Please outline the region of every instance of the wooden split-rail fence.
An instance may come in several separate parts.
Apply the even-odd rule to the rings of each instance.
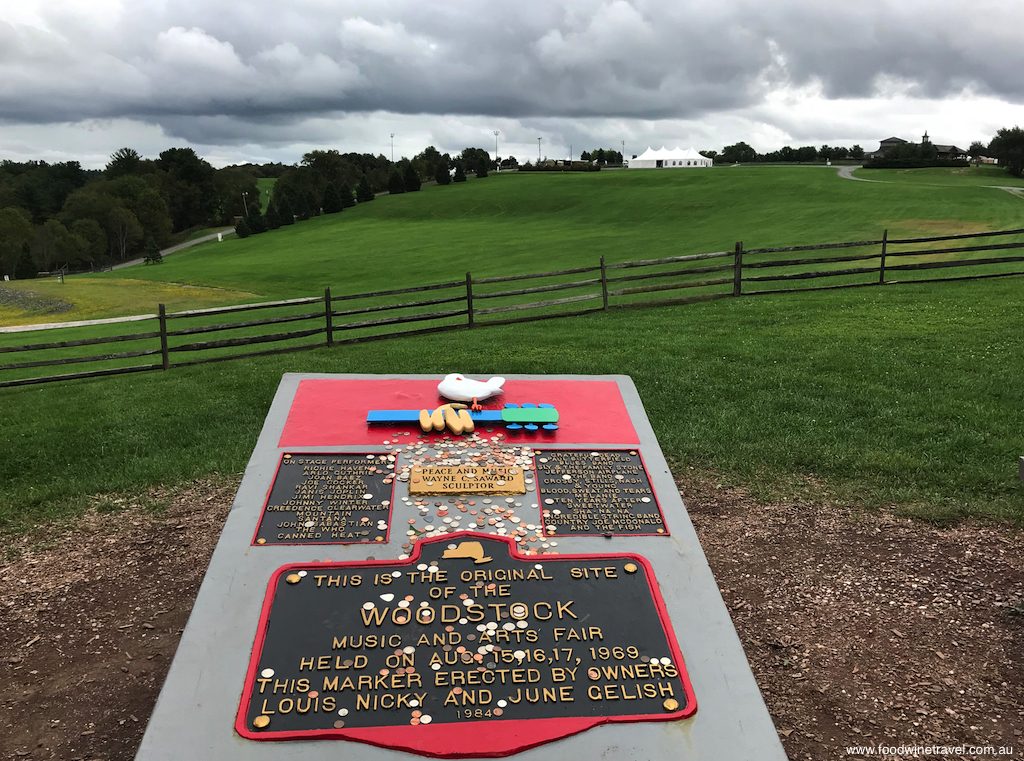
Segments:
[[[129,317],[103,324],[56,329],[62,340],[38,341],[39,331],[0,334],[0,388],[146,372],[389,338],[583,315],[612,309],[684,304],[726,298],[884,285],[961,281],[1024,275],[1024,255],[1013,253],[1024,248],[1024,229],[929,237],[890,238],[887,231],[877,240],[747,249],[740,241],[728,250],[622,262],[606,262],[555,271],[487,277],[473,277],[411,287],[339,295],[326,288],[321,296],[168,313],[162,304],[155,314]],[[97,345],[119,350],[96,352]],[[70,370],[55,374],[53,368]]]

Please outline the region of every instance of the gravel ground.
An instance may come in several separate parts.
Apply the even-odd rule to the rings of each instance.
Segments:
[[[8,287],[0,284],[0,306],[14,308],[30,314],[57,314],[67,312],[74,308],[73,304],[56,298],[45,296],[30,290],[25,290]]]
[[[1024,533],[1007,528],[965,524],[946,530],[882,514],[862,514],[841,506],[796,501],[765,504],[690,470],[679,484],[787,752],[793,760],[865,757],[844,749],[856,745],[1011,745],[1024,757]],[[75,526],[16,541],[0,571],[8,582],[0,591],[0,659],[5,675],[0,700],[0,758],[60,759],[68,761],[125,761],[132,759],[187,617],[237,484],[219,479],[100,504]]]

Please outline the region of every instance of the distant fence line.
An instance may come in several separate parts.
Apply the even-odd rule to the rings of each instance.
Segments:
[[[979,245],[927,246],[952,241],[1024,236],[1024,229],[912,238],[890,238],[887,231],[877,240],[746,249],[739,241],[730,250],[612,263],[602,257],[597,265],[543,272],[475,278],[468,272],[463,280],[335,296],[326,287],[322,296],[174,312],[159,304],[155,317],[140,320],[137,316],[104,325],[66,328],[71,331],[102,332],[111,324],[151,322],[153,330],[113,335],[92,335],[81,339],[7,345],[0,334],[0,354],[29,353],[28,360],[0,363],[0,388],[154,371],[390,338],[582,315],[619,308],[676,305],[734,297],[911,283],[959,281],[1024,275],[1024,255],[975,255],[982,252],[1005,252],[1024,249],[1024,241],[1001,241]],[[125,351],[79,355],[80,348],[114,343],[131,345]],[[90,369],[53,375],[38,375],[27,371],[91,363]],[[539,280],[552,282],[502,290],[493,286]],[[917,277],[954,268],[969,268],[943,276]],[[234,336],[203,340],[208,335],[234,332]],[[281,329],[294,323],[307,323],[300,330]],[[561,291],[584,292],[548,298]],[[272,309],[263,318],[249,313]],[[832,254],[806,256],[814,252],[839,252]],[[248,349],[271,343],[273,348]]]

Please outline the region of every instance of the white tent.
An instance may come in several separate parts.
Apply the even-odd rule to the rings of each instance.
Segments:
[[[669,149],[665,148],[655,149],[648,147],[643,153],[629,161],[629,168],[680,168],[711,167],[713,163],[712,159],[705,157],[692,148],[685,150],[679,148]]]

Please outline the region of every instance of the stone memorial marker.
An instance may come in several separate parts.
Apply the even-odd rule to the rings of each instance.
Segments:
[[[631,380],[622,376],[509,377],[502,396],[452,417],[438,396],[438,378],[419,376],[285,375],[265,423],[138,753],[140,761],[189,758],[302,760],[496,757],[769,760],[785,757],[718,590]]]

